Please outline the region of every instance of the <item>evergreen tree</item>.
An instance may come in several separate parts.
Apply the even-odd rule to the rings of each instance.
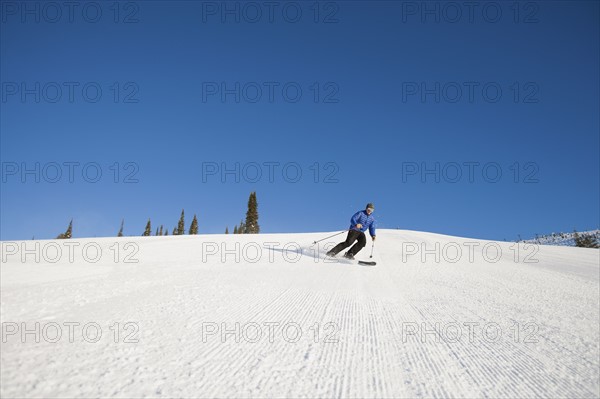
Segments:
[[[68,227],[66,232],[65,233],[65,238],[67,239],[71,239],[72,237],[72,220],[71,220]]]
[[[172,231],[172,235],[177,235],[177,229],[175,226]]]
[[[67,232],[62,233],[57,236],[57,239],[71,239],[72,237],[72,218],[71,220],[66,231]]]
[[[143,232],[142,236],[150,236],[151,234],[151,220],[149,219],[146,225],[144,233]]]
[[[588,248],[600,248],[600,246],[598,242],[598,239],[592,234],[586,234],[584,233],[580,235],[575,231],[574,234],[575,243],[577,247]]]
[[[238,228],[236,224],[234,227],[233,234],[238,234]]]
[[[161,225],[159,229],[159,236],[163,236],[163,225]]]
[[[123,237],[124,220],[123,218],[122,221],[120,228],[118,232],[117,237]]]
[[[252,192],[249,197],[248,202],[248,207],[246,215],[245,225],[243,231],[244,233],[253,234],[259,234],[260,228],[258,222],[259,217],[257,208],[258,206],[256,196],[256,192]]]
[[[185,234],[184,217],[184,210],[182,209],[181,215],[178,223],[177,230],[177,235],[183,235]]]
[[[169,234],[168,229],[165,229],[165,236],[168,236]]]
[[[228,227],[226,227],[225,232],[225,234],[229,234]]]
[[[198,234],[198,223],[196,215],[194,215],[189,231],[190,236],[191,235],[195,235]]]
[[[155,236],[158,236],[159,228],[158,230],[158,226],[155,231]]]
[[[242,219],[238,227],[238,234],[245,234],[246,232],[246,228],[245,224]]]
[[[574,229],[573,236],[573,238],[575,242],[576,246],[578,246],[577,244],[580,239],[578,232]]]

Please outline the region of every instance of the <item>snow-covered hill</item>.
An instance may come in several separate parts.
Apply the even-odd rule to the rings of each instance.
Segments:
[[[343,234],[311,248],[311,243],[329,233],[299,234],[223,235],[2,242],[0,274],[2,338],[0,379],[2,397],[479,397],[599,397],[600,391],[600,257],[600,250],[484,241],[403,230],[379,230],[373,257],[378,266],[360,266],[345,260],[324,261],[323,252],[343,238]],[[370,242],[357,258],[368,259],[371,249]]]

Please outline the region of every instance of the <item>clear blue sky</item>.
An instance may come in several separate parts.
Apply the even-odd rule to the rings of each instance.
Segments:
[[[172,229],[185,208],[187,229],[194,213],[198,215],[201,233],[221,233],[244,218],[249,192],[257,192],[262,233],[345,230],[353,212],[374,201],[378,226],[500,240],[563,231],[594,229],[599,226],[599,106],[599,38],[600,10],[598,1],[475,2],[472,9],[459,2],[320,2],[205,2],[197,1],[79,2],[71,9],[62,2],[2,2],[1,43],[1,240],[56,237],[74,218],[74,237],[113,236],[125,218],[125,235],[141,235],[148,218]],[[223,168],[234,170],[238,162],[240,172],[221,175]],[[93,184],[98,167],[103,176]]]

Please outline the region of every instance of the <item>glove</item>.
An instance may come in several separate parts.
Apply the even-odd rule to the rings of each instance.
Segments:
[[[375,241],[376,237],[377,236],[372,236],[372,240]]]

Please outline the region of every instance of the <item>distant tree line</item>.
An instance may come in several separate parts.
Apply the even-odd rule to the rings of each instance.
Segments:
[[[598,230],[586,232],[578,232],[574,229],[573,233],[566,233],[562,232],[545,235],[541,235],[535,234],[535,239],[527,240],[522,240],[520,234],[518,237],[517,243],[521,242],[542,245],[565,245],[586,248],[600,248],[600,231]]]
[[[180,217],[177,226],[173,227],[171,235],[186,235],[185,222],[185,211],[182,209]],[[187,234],[192,235],[198,234],[198,223],[197,216],[195,213],[189,228],[187,231]],[[154,235],[157,236],[169,236],[169,229],[162,225],[158,226],[156,229]],[[152,226],[151,219],[149,218],[143,233],[142,232],[142,236],[152,236]]]
[[[234,227],[233,234],[257,234],[261,231],[258,222],[258,205],[256,197],[256,192],[252,192],[249,197],[248,202],[248,208],[245,220],[240,221],[240,224]],[[186,235],[185,222],[185,213],[182,208],[181,214],[176,226],[172,228],[171,235]],[[187,233],[190,235],[197,235],[199,231],[199,226],[197,216],[195,213]],[[68,239],[72,238],[73,224],[73,220],[71,220],[66,231],[58,235],[56,239]],[[163,225],[155,228],[154,236],[169,236],[169,229]],[[152,236],[152,223],[150,217],[147,222],[144,230],[141,236]],[[117,237],[123,237],[124,233],[124,219],[122,219],[119,229],[117,233]],[[226,227],[225,234],[229,234],[228,226]]]

